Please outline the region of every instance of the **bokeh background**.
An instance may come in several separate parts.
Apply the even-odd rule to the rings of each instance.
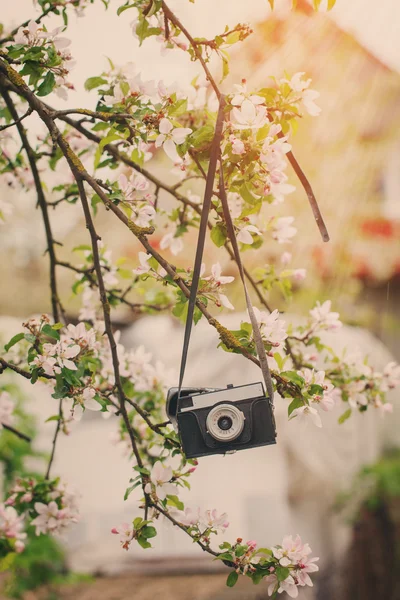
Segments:
[[[298,319],[319,300],[330,298],[348,326],[331,343],[336,347],[361,348],[378,368],[393,358],[400,361],[400,6],[397,0],[338,0],[333,11],[314,13],[307,1],[299,0],[297,11],[289,11],[285,0],[277,1],[273,14],[266,0],[196,0],[177,0],[169,2],[193,35],[212,37],[226,25],[250,21],[255,31],[234,53],[226,88],[246,77],[249,87],[264,86],[270,76],[303,71],[313,80],[312,87],[320,92],[321,117],[304,117],[293,139],[294,152],[312,184],[332,237],[329,244],[322,243],[302,187],[290,176],[297,189],[280,208],[280,216],[295,215],[298,234],[288,249],[294,256],[293,268],[306,268],[308,275],[290,304],[274,292],[270,301]],[[271,544],[290,531],[299,531],[321,557],[322,574],[315,588],[303,592],[302,598],[365,600],[371,598],[400,599],[398,545],[400,541],[400,460],[393,448],[400,444],[397,414],[384,423],[377,414],[357,416],[339,429],[336,413],[321,432],[300,431],[286,422],[284,405],[277,413],[280,435],[278,446],[204,463],[193,483],[192,503],[229,511],[233,535],[247,535]],[[132,469],[119,449],[107,442],[114,425],[88,415],[68,439],[62,439],[55,468],[82,490],[82,521],[66,541],[66,560],[71,570],[104,576],[94,582],[47,588],[36,597],[123,599],[132,597],[132,585],[139,600],[156,597],[191,599],[266,598],[266,588],[252,588],[246,580],[235,590],[224,590],[224,575],[214,574],[219,566],[204,559],[170,527],[164,524],[155,548],[150,556],[140,551],[124,554],[108,533],[113,525],[134,515],[134,498],[124,505],[121,499]],[[94,108],[95,95],[84,91],[84,80],[107,69],[107,57],[120,66],[132,60],[145,79],[162,79],[167,83],[189,83],[199,70],[183,53],[170,51],[161,57],[159,44],[148,39],[140,48],[131,33],[129,10],[119,17],[114,13],[118,3],[112,0],[107,12],[100,2],[88,7],[85,18],[72,17],[68,32],[77,63],[73,73],[75,88],[66,105]],[[48,270],[43,227],[33,194],[13,190],[0,182],[0,195],[13,204],[13,216],[0,229],[0,309],[4,333],[14,332],[28,315],[49,310]],[[216,385],[254,380],[255,372],[240,359],[216,351],[214,335],[201,326],[195,334],[187,383]],[[139,319],[128,310],[119,309],[115,317],[128,345],[144,344],[172,370],[177,369],[181,340],[181,326],[166,316]],[[55,237],[64,243],[59,258],[68,258],[72,248],[88,240],[79,207],[60,207],[51,214]],[[99,213],[98,228],[115,257],[128,256],[127,266],[136,265],[139,248],[118,224]],[[1,1],[11,26],[37,13],[30,0]],[[255,252],[246,252],[244,260],[249,269],[279,260],[273,243]],[[24,393],[30,398],[40,419],[52,413],[52,399],[25,386]],[[77,316],[78,304],[71,294],[71,274],[60,270],[61,293],[70,304],[71,317]],[[225,274],[236,274],[233,266],[209,243],[204,257],[207,264],[220,260]],[[366,478],[375,482],[356,504],[364,479],[353,479],[366,464],[374,465]],[[39,426],[38,448],[47,449],[52,435],[51,423]],[[161,156],[154,171],[174,182],[167,163]],[[238,311],[245,309],[239,285],[230,297]],[[190,253],[173,260],[186,267],[192,263]],[[39,136],[40,125],[30,116],[30,125]],[[56,96],[50,103],[60,108],[67,106]],[[239,322],[236,315],[226,318],[226,324]],[[394,395],[391,400],[400,413],[400,404]],[[172,202],[161,194],[160,203]],[[59,24],[49,18],[49,27]],[[154,580],[155,571],[164,576]]]

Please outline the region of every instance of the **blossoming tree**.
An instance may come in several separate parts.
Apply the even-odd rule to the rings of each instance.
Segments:
[[[3,30],[0,41],[0,175],[6,183],[21,190],[34,187],[44,223],[50,272],[50,300],[53,314],[29,319],[5,346],[0,361],[1,371],[11,370],[37,385],[46,385],[55,401],[55,435],[46,472],[41,479],[19,478],[0,507],[0,548],[2,557],[24,551],[27,526],[34,526],[36,534],[61,532],[78,518],[76,498],[51,470],[58,437],[69,430],[70,422],[80,420],[88,409],[119,420],[118,439],[128,445],[135,472],[124,498],[136,488],[142,488],[142,500],[132,521],[112,528],[126,551],[134,543],[149,549],[160,517],[169,520],[204,550],[230,568],[227,584],[233,586],[241,573],[258,583],[265,578],[272,597],[284,591],[296,598],[299,586],[313,585],[309,574],[319,569],[308,545],[291,535],[270,549],[240,538],[212,547],[212,536],[228,529],[228,515],[185,506],[178,495],[197,467],[197,460],[187,460],[164,411],[166,384],[162,365],[154,365],[143,347],[127,351],[120,343],[112,321],[112,308],[124,303],[138,313],[172,309],[174,316],[185,320],[193,272],[170,263],[168,255],[178,256],[185,249],[185,238],[198,227],[202,199],[190,190],[191,180],[205,181],[221,89],[226,100],[222,147],[225,184],[238,242],[247,250],[259,248],[268,236],[283,246],[297,233],[291,216],[276,218],[273,208],[294,190],[285,172],[289,161],[308,197],[324,241],[329,238],[310,185],[292,153],[290,140],[294,125],[304,112],[318,117],[317,93],[303,72],[284,77],[259,90],[248,89],[245,78],[230,89],[224,82],[229,70],[229,49],[252,34],[249,25],[230,26],[212,39],[194,38],[164,0],[134,0],[118,7],[120,17],[132,19],[132,32],[141,42],[155,36],[163,48],[185,52],[203,68],[204,80],[198,77],[180,89],[142,78],[131,66],[117,67],[110,62],[109,70],[87,78],[86,88],[98,94],[93,108],[54,109],[44,98],[51,93],[73,102],[72,57],[66,31],[71,10],[83,16],[88,0],[38,0],[39,16],[11,31]],[[304,279],[305,269],[290,269],[291,254],[283,252],[280,271],[268,264],[245,274],[259,304],[255,309],[277,392],[288,405],[288,418],[307,419],[322,428],[324,412],[343,402],[342,422],[357,410],[391,410],[384,393],[400,383],[400,366],[390,362],[382,373],[374,371],[362,357],[337,355],[319,339],[322,331],[340,329],[341,322],[328,301],[313,308],[303,326],[288,325],[269,304],[268,291],[275,285],[290,293],[292,281]],[[244,358],[258,364],[251,323],[243,321],[235,332],[224,328],[215,316],[219,309],[234,309],[225,289],[234,278],[222,275],[220,262],[202,269],[194,320],[204,319],[219,332],[221,350],[242,354]],[[49,209],[62,204],[81,204],[90,243],[77,249],[82,257],[81,263],[59,261]],[[102,205],[108,212],[110,223],[120,221],[142,245],[127,288],[121,292],[121,277],[127,275],[101,241],[95,217]],[[235,259],[227,231],[216,177],[209,224],[209,236],[221,253]],[[69,323],[65,301],[60,295],[56,273],[65,268],[77,274],[73,292],[82,298],[78,324]],[[13,397],[0,386],[0,426],[29,441],[24,432],[16,427]],[[155,177],[152,163],[160,152],[165,154],[179,181],[174,185]],[[42,121],[43,135],[35,142],[26,127],[33,112]],[[157,249],[152,242],[152,233],[165,221],[170,224]],[[153,301],[138,303],[135,293],[145,280]],[[12,205],[0,198],[0,222],[12,219]],[[46,26],[46,16],[58,15],[61,25],[50,32]],[[175,201],[172,211],[159,201],[160,189]],[[222,82],[210,69],[210,62],[216,58],[221,62]],[[58,176],[58,185],[46,184],[48,168]],[[313,0],[316,9],[322,0]]]

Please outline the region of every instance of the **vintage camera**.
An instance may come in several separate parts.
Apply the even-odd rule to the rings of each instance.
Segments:
[[[273,410],[270,400],[266,397],[262,382],[235,387],[229,384],[226,389],[194,388],[182,388],[179,400],[177,387],[170,389],[167,396],[167,412],[170,419],[181,440],[184,452],[187,458],[195,458],[209,455],[230,453],[240,450],[276,443],[276,431]]]

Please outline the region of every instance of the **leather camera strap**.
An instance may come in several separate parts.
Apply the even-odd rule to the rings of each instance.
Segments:
[[[219,187],[220,195],[228,236],[230,240],[242,282],[245,294],[246,303],[253,331],[253,337],[256,347],[261,369],[271,405],[273,405],[274,390],[266,353],[260,330],[254,311],[246,283],[244,270],[238,246],[235,232],[229,208],[224,182],[222,166],[222,162],[220,159],[220,168]]]
[[[227,200],[222,171],[221,152],[221,144],[224,116],[225,98],[221,94],[214,136],[212,143],[204,197],[197,245],[186,320],[180,370],[178,390],[178,404],[180,398],[188,352],[199,281],[209,215],[217,166],[220,161],[220,194],[228,235],[230,239],[244,288],[247,306],[253,330],[253,334],[261,369],[271,405],[273,405],[273,386],[264,346],[245,281],[244,271]]]

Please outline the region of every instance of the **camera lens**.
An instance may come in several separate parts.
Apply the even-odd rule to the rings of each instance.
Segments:
[[[208,414],[206,421],[207,432],[216,440],[220,442],[229,442],[234,440],[239,437],[243,430],[245,418],[243,412],[233,405],[231,404],[220,404],[213,407]]]
[[[225,431],[230,429],[231,428],[233,423],[231,418],[227,416],[222,416],[218,421],[218,427],[223,430]]]

